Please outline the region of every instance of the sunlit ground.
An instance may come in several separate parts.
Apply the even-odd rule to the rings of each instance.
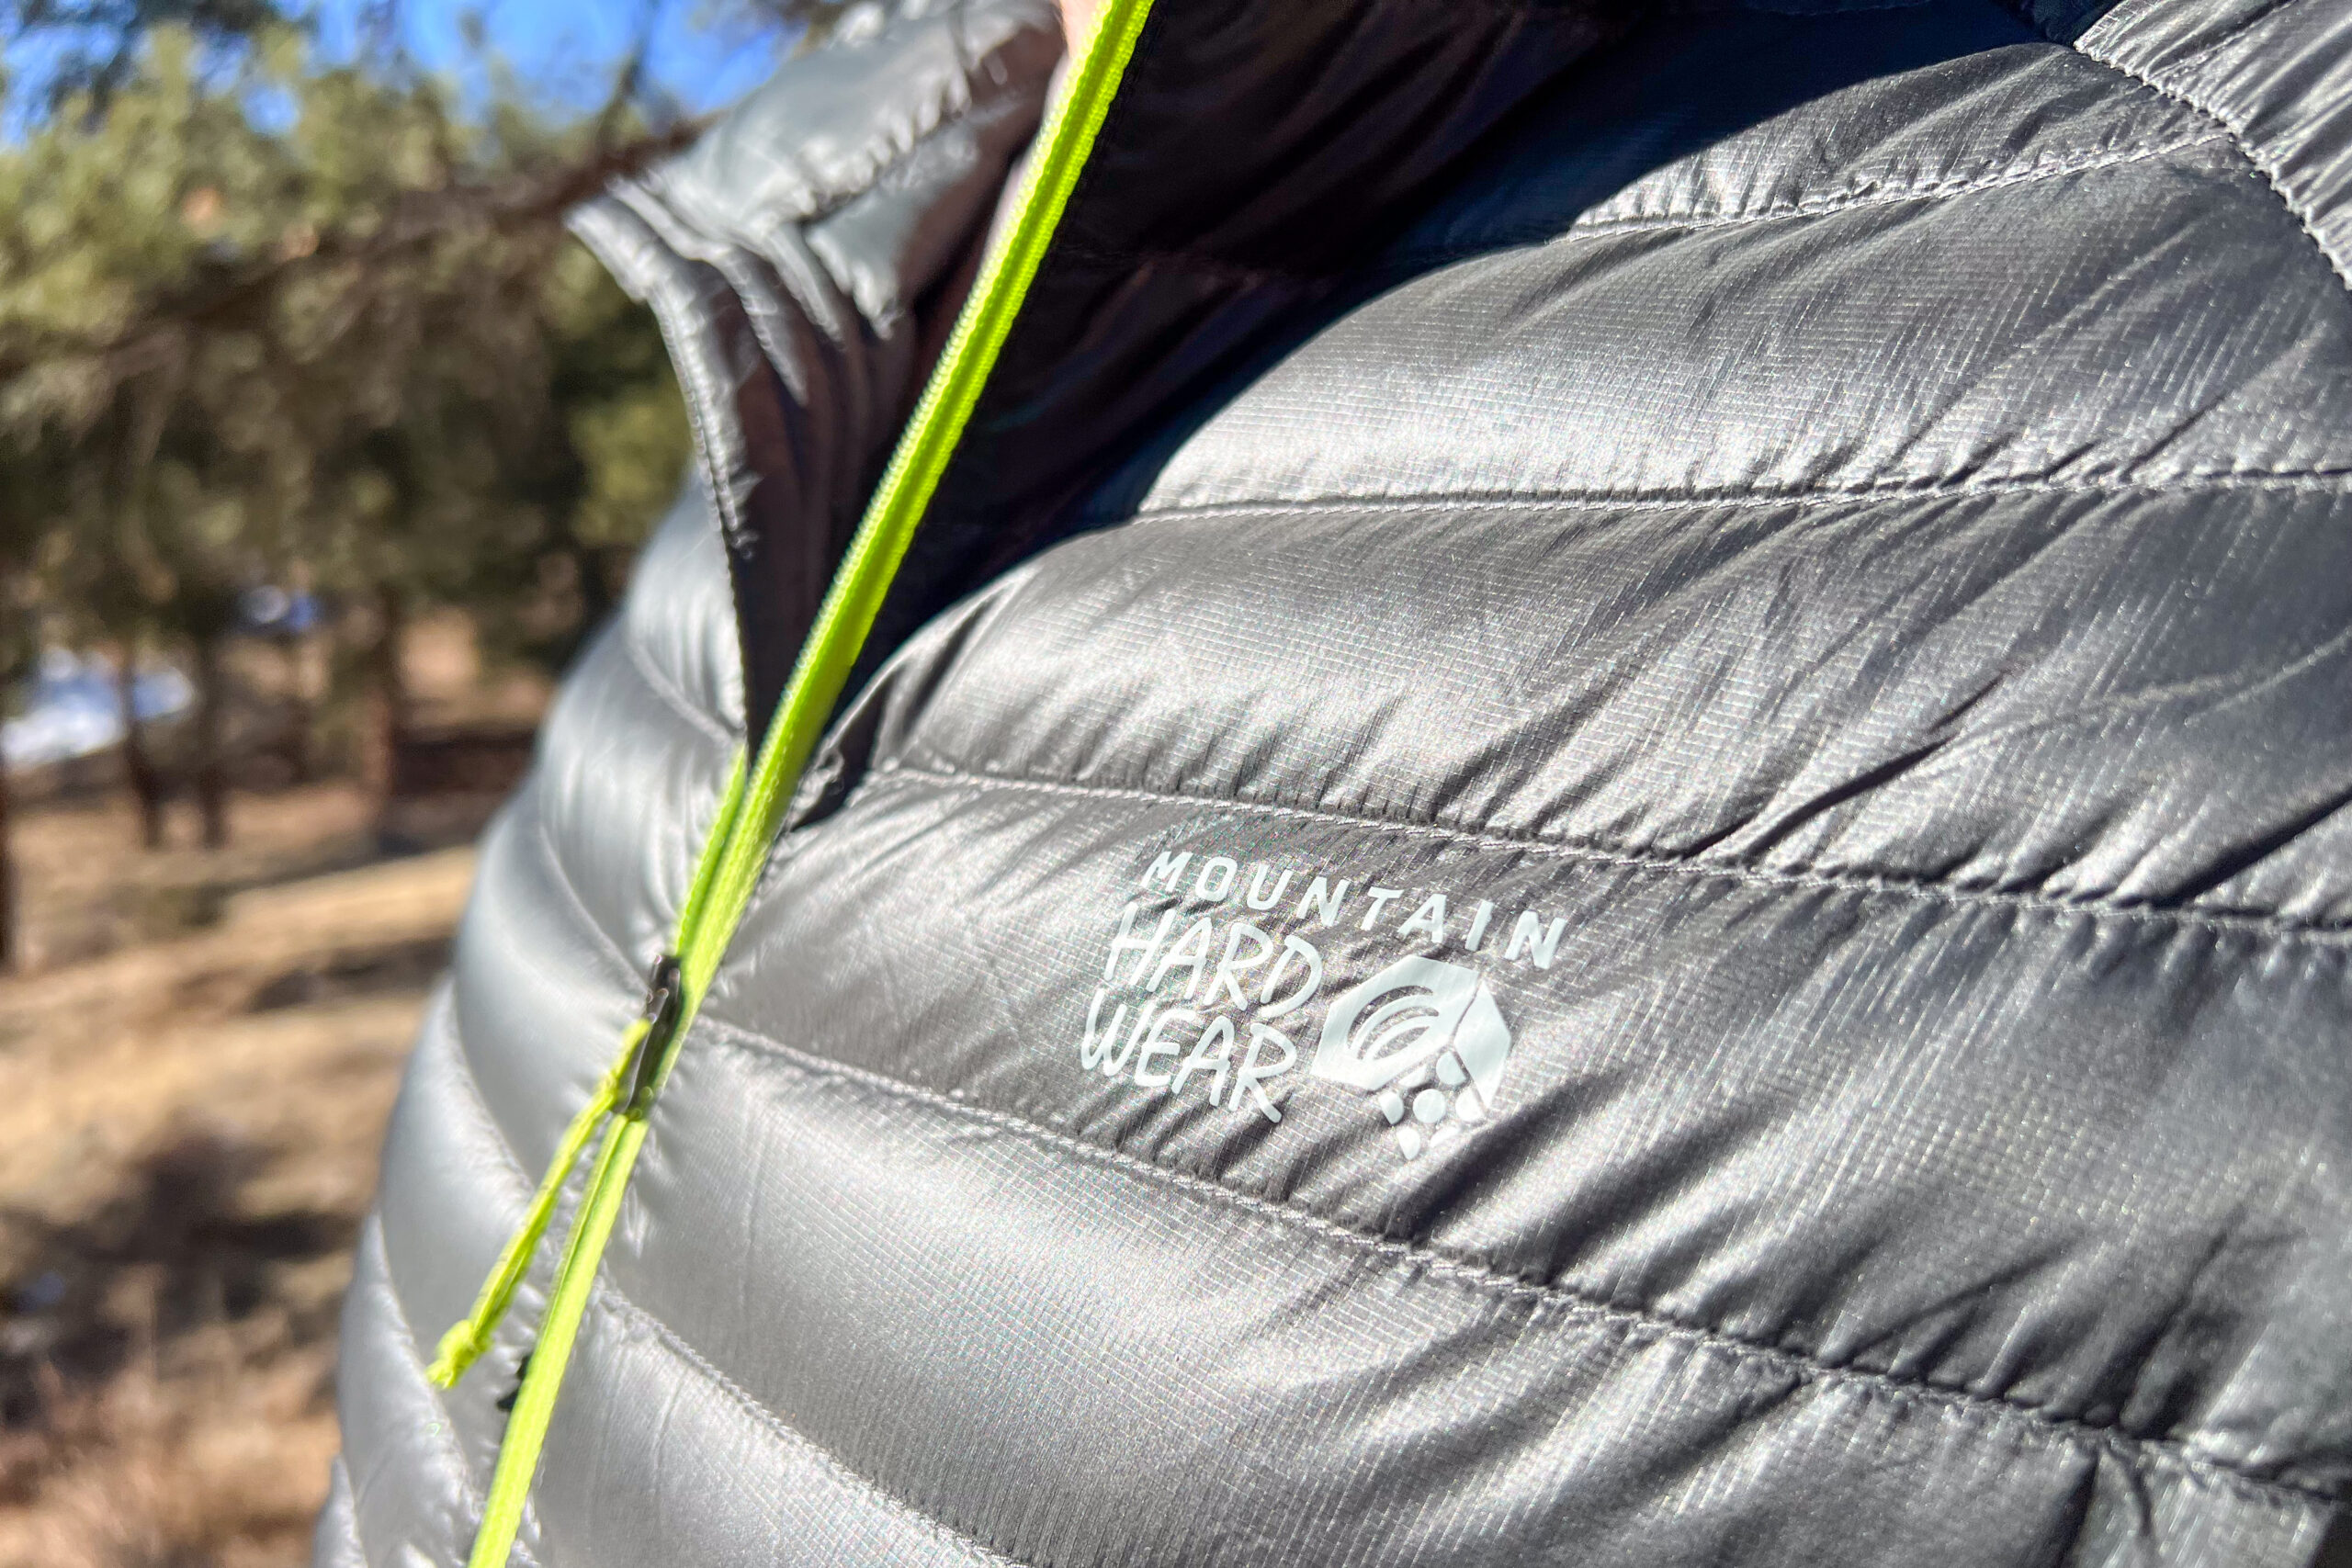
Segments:
[[[141,851],[132,806],[120,794],[67,795],[26,807],[16,826],[35,972],[0,982],[0,1280],[10,1295],[0,1316],[0,1568],[252,1568],[307,1562],[309,1533],[337,1443],[332,1400],[333,1342],[355,1234],[371,1197],[380,1132],[416,1022],[443,959],[471,874],[472,851],[460,845],[386,857],[375,804],[355,783],[335,782],[235,796],[231,848],[199,851],[183,817],[167,850]],[[429,713],[509,713],[544,692],[479,681],[462,637],[424,635],[409,664]],[[463,835],[489,803],[462,799],[438,816],[443,837]]]

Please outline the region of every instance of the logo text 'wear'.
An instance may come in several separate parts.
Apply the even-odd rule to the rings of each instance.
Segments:
[[[1499,919],[1490,900],[1462,900],[1262,863],[1246,867],[1227,856],[1160,852],[1142,876],[1143,895],[1124,907],[1084,1017],[1078,1066],[1160,1094],[1202,1094],[1212,1106],[1279,1122],[1295,1072],[1367,1097],[1408,1161],[1474,1127],[1496,1111],[1513,1039],[1487,973],[1506,966],[1551,967],[1566,922],[1528,910]],[[1328,1001],[1316,1035],[1312,1010],[1324,1000],[1325,954],[1315,938],[1343,924],[1359,932],[1381,932],[1415,949]],[[1288,897],[1295,878],[1306,881],[1295,903]]]

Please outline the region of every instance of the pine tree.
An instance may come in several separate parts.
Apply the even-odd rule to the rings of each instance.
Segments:
[[[479,611],[501,652],[556,660],[609,600],[626,556],[666,501],[684,462],[687,433],[654,326],[560,228],[563,211],[606,183],[684,144],[692,125],[650,122],[622,95],[594,115],[561,117],[510,93],[470,108],[451,87],[397,58],[326,61],[273,13],[242,17],[228,57],[195,16],[156,27],[153,11],[128,54],[86,62],[85,81],[0,155],[0,563],[58,631],[95,646],[164,649],[196,678],[193,782],[209,842],[228,832],[228,660],[241,595],[259,584],[303,581],[370,627],[381,746],[398,743],[398,629],[422,607],[453,604]],[[557,601],[571,615],[523,616]]]

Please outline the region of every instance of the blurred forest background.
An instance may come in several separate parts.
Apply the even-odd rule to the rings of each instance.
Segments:
[[[330,1383],[334,1318],[399,1066],[464,897],[473,835],[523,766],[549,682],[622,591],[633,548],[673,496],[688,456],[685,423],[654,324],[561,229],[571,204],[690,140],[704,117],[851,9],[838,0],[0,0],[0,1565],[186,1567],[300,1562],[335,1443]]]

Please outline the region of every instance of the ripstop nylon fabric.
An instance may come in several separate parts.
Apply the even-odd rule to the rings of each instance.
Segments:
[[[1688,7],[1668,10],[1164,1],[877,636],[887,658],[836,719],[665,1088],[593,1292],[516,1560],[537,1562],[2303,1564],[2318,1556],[2352,1480],[2352,294],[2345,284],[2345,4]],[[322,1562],[460,1562],[549,1275],[542,1258],[479,1367],[445,1396],[424,1381],[423,1350],[463,1308],[636,1003],[745,729],[741,491],[797,483],[728,445],[728,420],[873,473],[892,422],[845,420],[841,387],[904,411],[917,299],[940,298],[1045,85],[1042,6],[926,6],[796,63],[702,155],[582,220],[668,322],[714,458],[644,558],[622,616],[565,687],[533,779],[503,816],[396,1115],[345,1325],[345,1464],[320,1532]],[[1410,964],[1449,1012],[1438,1057],[1384,1085],[1359,1033]],[[797,84],[896,81],[848,105]]]

